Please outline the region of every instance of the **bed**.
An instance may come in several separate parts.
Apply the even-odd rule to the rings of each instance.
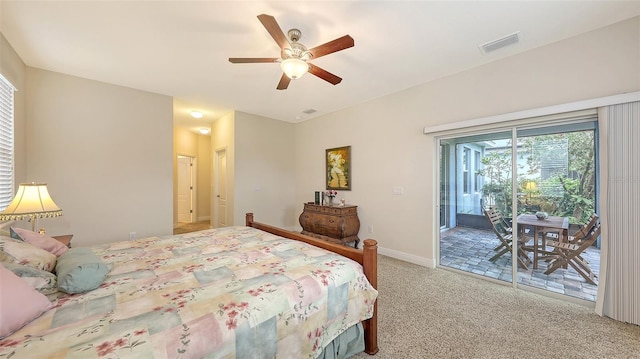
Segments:
[[[337,245],[254,221],[253,214],[248,213],[245,226],[227,227],[171,236],[140,239],[91,247],[90,251],[109,269],[96,289],[75,294],[56,292],[48,294],[49,308],[26,325],[0,340],[0,358],[44,357],[56,358],[331,358],[349,355],[362,350],[372,355],[377,352],[377,243],[373,240],[365,240],[363,251]],[[60,265],[70,254],[82,250],[73,248],[58,258]]]

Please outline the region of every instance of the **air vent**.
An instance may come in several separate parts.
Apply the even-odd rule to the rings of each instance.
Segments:
[[[304,110],[303,113],[308,114],[312,114],[318,111],[314,109],[306,109],[308,110]]]
[[[519,32],[513,33],[498,39],[479,45],[480,50],[485,54],[492,52],[504,47],[519,43],[520,39],[519,36]]]

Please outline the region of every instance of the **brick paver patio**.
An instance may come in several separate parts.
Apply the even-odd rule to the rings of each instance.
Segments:
[[[440,264],[449,267],[505,281],[511,282],[512,274],[511,253],[505,254],[494,262],[488,260],[497,253],[493,250],[499,243],[493,231],[462,227],[441,231],[440,248]],[[545,275],[548,263],[544,261],[538,261],[538,269],[533,270],[531,264],[527,270],[518,267],[517,283],[555,292],[590,301],[595,301],[598,286],[589,284],[572,268],[564,269],[558,269],[549,275]],[[600,249],[593,247],[586,251],[583,255],[596,275],[599,273],[600,255]]]

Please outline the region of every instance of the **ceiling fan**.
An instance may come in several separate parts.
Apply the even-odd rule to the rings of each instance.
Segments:
[[[308,72],[334,85],[336,85],[342,81],[341,78],[309,62],[313,58],[318,58],[339,51],[349,48],[354,46],[354,40],[348,35],[343,36],[334,40],[310,49],[298,42],[301,36],[301,31],[297,29],[292,29],[287,32],[288,37],[284,34],[274,17],[266,14],[262,14],[257,16],[260,21],[279,46],[281,50],[281,58],[229,58],[230,63],[280,63],[283,71],[283,74],[277,86],[277,90],[283,90],[287,88],[291,80],[300,78],[304,73]]]

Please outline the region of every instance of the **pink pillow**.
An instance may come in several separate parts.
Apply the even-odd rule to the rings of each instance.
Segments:
[[[22,327],[38,317],[52,306],[52,303],[42,294],[37,291],[27,284],[27,282],[20,278],[0,264],[0,303],[3,303],[0,307],[0,339],[4,338]]]
[[[11,227],[11,230],[17,234],[22,240],[35,246],[45,250],[59,257],[61,255],[65,253],[69,248],[57,240],[51,237],[45,235],[21,228]]]

